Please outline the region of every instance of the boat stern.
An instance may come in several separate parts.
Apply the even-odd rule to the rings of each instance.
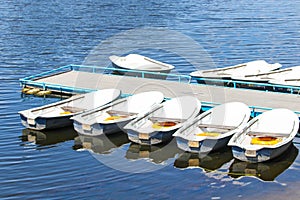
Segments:
[[[77,121],[74,120],[73,124],[74,128],[79,134],[91,136],[97,136],[105,134],[111,134],[116,133],[122,131],[124,126],[125,126],[126,122],[116,123],[110,123],[106,124],[98,123],[89,124],[81,123]]]
[[[132,142],[137,143],[143,145],[154,145],[167,142],[171,140],[172,139],[172,135],[174,132],[174,130],[168,131],[155,131],[150,133],[146,133],[138,132],[134,130],[127,130],[128,137]]]

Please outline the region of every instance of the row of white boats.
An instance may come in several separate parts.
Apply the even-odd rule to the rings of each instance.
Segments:
[[[105,89],[94,92],[74,96],[68,99],[47,105],[19,112],[21,119],[23,125],[28,128],[37,130],[50,129],[68,126],[73,124],[74,128],[79,134],[93,136],[116,133],[123,131],[127,133],[128,137],[132,142],[144,145],[153,145],[168,142],[175,136],[179,148],[185,151],[200,153],[200,154],[218,150],[228,145],[232,147],[233,156],[239,160],[251,162],[263,162],[274,158],[280,155],[289,147],[299,128],[299,120],[297,115],[292,111],[285,109],[276,109],[265,112],[250,120],[250,110],[248,106],[240,102],[231,102],[216,106],[204,112],[201,112],[201,102],[196,98],[192,96],[182,96],[165,101],[163,94],[157,91],[152,91],[135,94],[121,99],[121,91],[117,89]]]
[[[279,63],[270,64],[263,60],[257,60],[249,62],[240,64],[232,66],[212,69],[204,70],[200,70],[190,73],[190,76],[199,79],[198,82],[206,82],[200,79],[208,80],[206,79],[220,79],[242,81],[264,83],[268,83],[277,85],[294,86],[300,86],[300,78],[299,74],[300,70],[300,66],[297,66],[286,68],[281,69],[282,65]],[[126,56],[118,56],[114,55],[109,57],[114,67],[130,70],[144,71],[165,73],[169,73],[175,66],[168,64],[137,54],[130,54]]]

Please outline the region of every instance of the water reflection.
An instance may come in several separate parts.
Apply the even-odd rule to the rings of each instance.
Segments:
[[[296,158],[298,154],[298,150],[294,145],[290,145],[292,146],[283,154],[279,157],[275,159],[268,162],[258,163],[251,163],[240,161],[235,159],[229,169],[229,175],[234,178],[236,178],[244,176],[253,176],[257,177],[262,180],[267,181],[272,181],[279,175],[287,169],[293,163]]]
[[[128,138],[126,133],[121,132],[119,133],[107,135],[93,136],[89,136],[79,135],[79,136],[75,138],[74,143],[73,149],[77,150],[78,149],[86,149],[91,150],[95,153],[103,154],[107,154],[111,152],[114,149],[123,145],[124,144],[129,143],[129,142]]]
[[[231,148],[227,148],[222,151],[214,152],[204,155],[199,154],[195,153],[185,152],[183,153],[175,160],[174,165],[177,169],[178,168],[201,167],[202,168],[207,172],[219,169],[221,166],[233,159]]]
[[[27,129],[23,129],[22,132],[21,140],[24,142],[32,142],[40,146],[44,146],[51,145],[70,140],[73,140],[77,135],[76,131],[71,127],[67,127],[62,129],[58,129],[52,130],[42,131]]]
[[[161,164],[165,161],[171,158],[175,158],[176,154],[183,152],[177,147],[176,142],[176,140],[173,140],[167,144],[155,145],[147,146],[149,145],[142,145],[134,143],[131,143],[126,153],[125,157],[128,159],[133,160],[144,159],[144,158],[148,159],[152,162],[157,164]]]

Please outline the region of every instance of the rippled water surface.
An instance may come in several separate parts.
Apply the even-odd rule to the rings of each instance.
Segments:
[[[168,30],[175,34],[165,35],[171,41],[194,41],[170,44],[174,52],[152,49],[147,45],[144,50],[132,39],[132,49],[120,49],[124,52],[144,52],[153,58],[173,64],[180,73],[188,74],[196,68],[206,68],[231,65],[258,59],[264,59],[269,62],[280,62],[284,67],[299,66],[300,48],[300,1],[273,1],[269,0],[231,1],[194,1],[188,0],[158,1],[118,0],[104,1],[54,0],[48,1],[16,0],[1,2],[0,7],[0,81],[0,124],[1,128],[0,143],[0,197],[8,199],[38,199],[42,198],[53,199],[130,199],[134,198],[145,199],[181,199],[185,198],[202,199],[283,199],[298,199],[300,194],[298,189],[300,181],[300,159],[298,153],[300,146],[298,138],[294,141],[294,145],[281,157],[269,163],[249,164],[234,160],[229,149],[200,158],[194,155],[181,152],[173,141],[166,146],[144,147],[130,143],[125,135],[121,133],[113,136],[92,138],[79,136],[70,128],[44,132],[26,130],[22,126],[18,115],[18,111],[46,104],[60,100],[59,98],[41,98],[21,95],[18,79],[71,63],[78,64],[96,61],[88,56],[98,46],[99,59],[123,45],[121,39],[129,33],[138,34],[140,30],[159,29]],[[154,38],[144,36],[142,46]],[[97,60],[100,64],[109,64],[109,59]],[[190,45],[197,44],[196,52]],[[190,55],[188,60],[183,55]],[[113,42],[116,37],[118,42]]]

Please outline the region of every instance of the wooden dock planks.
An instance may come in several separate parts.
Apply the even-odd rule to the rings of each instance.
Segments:
[[[207,85],[183,83],[172,81],[132,77],[103,74],[90,73],[79,71],[71,71],[59,74],[52,76],[50,76],[36,80],[38,82],[43,82],[47,84],[57,84],[63,86],[76,87],[80,88],[93,89],[118,88],[125,94],[133,94],[145,91],[156,90],[163,92],[166,97],[173,97],[185,95],[194,95],[202,102],[224,103],[225,102],[237,101],[242,102],[250,106],[269,108],[287,108],[297,112],[300,111],[300,95],[294,94],[281,93],[260,91],[256,90],[242,89]]]

